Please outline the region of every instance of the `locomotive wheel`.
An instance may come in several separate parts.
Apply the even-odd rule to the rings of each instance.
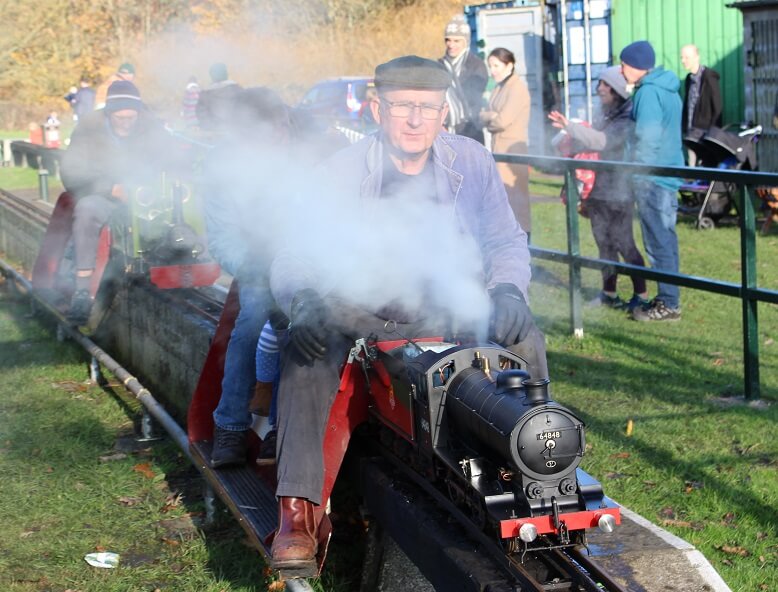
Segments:
[[[715,228],[715,223],[712,218],[706,216],[702,216],[704,217],[699,218],[696,224],[697,229],[702,230],[711,230]]]

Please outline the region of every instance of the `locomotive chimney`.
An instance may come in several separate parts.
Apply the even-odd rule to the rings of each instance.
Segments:
[[[522,384],[525,387],[527,400],[533,405],[545,403],[550,401],[549,390],[548,386],[550,382],[549,380],[544,378],[535,380],[529,379],[523,381]]]

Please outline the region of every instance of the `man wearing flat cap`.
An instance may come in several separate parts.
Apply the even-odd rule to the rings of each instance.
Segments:
[[[483,94],[486,88],[489,76],[483,59],[470,53],[471,30],[463,15],[459,13],[447,23],[444,33],[446,49],[445,55],[438,60],[451,74],[452,82],[447,91],[447,101],[449,105],[449,111],[446,123],[448,131],[472,138],[484,144],[484,132],[479,116],[483,106]]]
[[[61,161],[61,176],[64,187],[76,201],[73,222],[73,230],[76,272],[76,285],[68,315],[69,320],[78,326],[87,322],[91,308],[94,289],[92,278],[96,263],[97,248],[100,231],[120,204],[125,202],[127,186],[159,181],[157,175],[164,170],[180,166],[172,137],[166,132],[162,123],[146,109],[138,90],[132,82],[120,80],[113,83],[108,89],[104,108],[93,112],[83,118],[73,133],[70,144]]]
[[[655,64],[656,59],[654,49],[648,41],[642,40],[631,43],[623,49],[620,55],[622,72],[628,83],[635,86],[632,115],[635,122],[634,159],[637,163],[659,166],[684,166],[681,132],[682,101],[679,94],[680,80],[675,74]],[[678,178],[640,175],[633,180],[634,193],[646,252],[652,267],[675,273],[679,273],[679,253],[676,226],[678,202],[677,193],[682,181]],[[632,313],[633,319],[640,321],[677,321],[681,319],[680,290],[677,285],[659,282],[657,296],[645,307],[636,307]]]
[[[310,263],[316,254],[292,247],[278,253],[271,267],[271,288],[276,302],[290,320],[290,341],[284,349],[279,393],[278,468],[279,527],[273,543],[273,568],[314,574],[318,527],[324,517],[322,445],[326,423],[339,385],[339,369],[356,336],[387,338],[386,322],[390,319],[404,338],[455,334],[458,313],[451,303],[472,287],[471,308],[481,306],[481,335],[512,349],[525,359],[532,378],[547,377],[544,337],[535,325],[526,300],[530,274],[527,235],[516,222],[491,154],[475,140],[442,131],[448,108],[445,95],[452,77],[442,63],[407,55],[377,66],[375,73],[377,94],[370,107],[380,130],[322,162],[318,187],[330,189],[331,197],[309,200],[308,220],[298,236],[320,236],[319,249],[338,240],[337,234],[349,234],[339,276],[321,269],[328,262]],[[321,231],[327,208],[336,208],[337,228],[328,234]],[[468,261],[473,263],[459,283],[448,283]],[[344,230],[351,212],[357,212],[355,231]],[[403,285],[412,285],[418,300],[403,297]],[[371,264],[360,268],[360,253]]]

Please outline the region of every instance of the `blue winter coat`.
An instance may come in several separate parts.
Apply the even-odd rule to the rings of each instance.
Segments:
[[[635,121],[635,133],[634,160],[638,163],[661,166],[684,166],[684,159],[682,149],[681,125],[682,103],[679,93],[680,81],[676,75],[660,66],[650,71],[639,81],[634,95],[632,116]],[[643,179],[674,190],[678,189],[682,183],[681,179],[673,177],[648,176]]]

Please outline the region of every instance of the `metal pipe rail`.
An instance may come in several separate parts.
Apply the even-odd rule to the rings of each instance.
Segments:
[[[573,335],[583,337],[581,281],[581,268],[610,269],[648,279],[739,298],[742,303],[744,368],[744,393],[747,400],[760,398],[757,302],[778,303],[778,291],[756,287],[756,229],[752,193],[756,186],[778,186],[778,174],[760,172],[705,168],[655,166],[613,161],[584,161],[567,158],[510,154],[494,154],[495,161],[533,166],[545,171],[564,175],[567,188],[566,217],[567,252],[530,247],[532,255],[542,259],[564,262],[569,268],[570,323]],[[738,202],[741,248],[741,280],[740,284],[641,267],[581,256],[577,207],[580,199],[574,177],[575,170],[582,168],[597,171],[610,171],[617,168],[627,174],[688,178],[737,184],[743,187],[743,196]]]

